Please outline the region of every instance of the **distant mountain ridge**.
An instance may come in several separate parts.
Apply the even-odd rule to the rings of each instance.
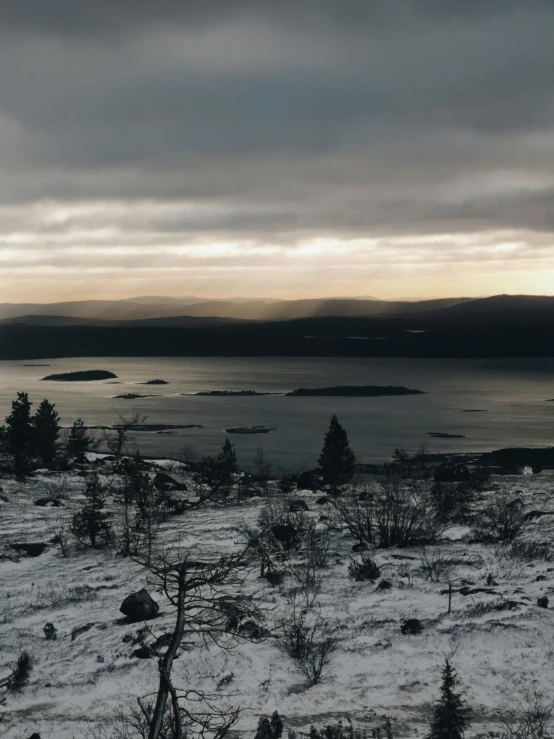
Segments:
[[[454,298],[419,301],[386,301],[374,299],[344,298],[328,298],[293,300],[206,300],[191,298],[159,298],[153,296],[114,301],[96,300],[62,302],[49,304],[0,304],[0,321],[24,317],[27,324],[31,317],[48,316],[67,317],[94,322],[101,326],[103,321],[129,321],[165,318],[191,317],[236,319],[261,321],[284,320],[327,316],[366,317],[408,314],[452,307],[471,299],[468,298]]]

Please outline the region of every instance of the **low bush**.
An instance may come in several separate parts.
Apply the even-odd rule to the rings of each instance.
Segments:
[[[311,686],[320,683],[326,676],[338,643],[336,635],[337,628],[336,624],[324,618],[318,613],[309,613],[293,605],[291,612],[278,626],[278,631],[282,648],[297,664],[300,670]]]
[[[380,569],[374,560],[367,554],[362,554],[360,558],[351,558],[351,559],[348,569],[349,576],[356,581],[376,581],[380,576]]]

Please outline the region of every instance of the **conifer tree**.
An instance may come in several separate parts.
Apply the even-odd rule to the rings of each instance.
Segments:
[[[21,476],[25,474],[32,459],[33,449],[33,429],[31,415],[31,408],[32,404],[29,400],[27,392],[18,392],[16,400],[12,402],[12,411],[6,418],[5,443],[8,453],[12,456],[16,475]]]
[[[55,405],[44,399],[39,406],[32,419],[33,431],[33,444],[35,452],[41,463],[46,465],[50,465],[54,462],[57,452],[57,443],[60,431],[59,415],[55,409]]]
[[[230,481],[232,475],[238,472],[238,466],[236,454],[233,446],[229,439],[226,439],[221,451],[217,456],[217,461],[222,473],[222,477],[226,478],[226,481]]]
[[[467,710],[460,696],[455,690],[459,682],[457,676],[447,658],[442,671],[441,695],[434,709],[430,732],[426,739],[463,739],[464,733],[468,723]]]
[[[67,452],[70,457],[79,461],[83,459],[86,452],[92,451],[98,446],[98,442],[92,435],[87,433],[87,429],[82,419],[77,419],[72,425],[67,442]]]
[[[105,489],[101,482],[97,473],[93,473],[87,479],[85,492],[86,502],[81,510],[74,515],[72,523],[72,532],[80,542],[87,543],[92,549],[108,542],[110,533],[109,514],[104,511],[106,496]]]
[[[350,447],[346,432],[339,422],[337,417],[334,413],[324,440],[324,444],[319,459],[319,465],[318,469],[324,485],[330,485],[335,492],[340,485],[344,484],[352,479],[355,467],[355,457]]]

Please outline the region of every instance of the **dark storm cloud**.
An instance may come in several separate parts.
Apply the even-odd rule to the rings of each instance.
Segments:
[[[57,233],[61,250],[71,243],[127,245],[200,244],[212,239],[273,244],[292,251],[304,240],[324,236],[336,239],[521,230],[542,243],[541,233],[554,231],[554,2],[548,0],[191,0],[2,0],[0,10],[0,203],[7,208],[0,232],[5,248],[24,250],[27,241],[45,246],[41,264],[55,257]],[[450,257],[462,259],[461,248],[452,242]],[[49,201],[37,216],[35,201]],[[97,230],[105,228],[110,235],[98,241]],[[79,208],[91,202],[102,203],[98,208]]]

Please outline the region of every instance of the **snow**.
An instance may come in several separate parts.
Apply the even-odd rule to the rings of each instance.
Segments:
[[[300,671],[272,636],[259,643],[242,642],[226,653],[213,644],[207,648],[184,647],[174,667],[175,683],[220,694],[222,705],[239,705],[245,708],[237,729],[251,737],[259,716],[278,710],[288,728],[307,732],[311,723],[322,725],[339,718],[369,730],[390,714],[396,738],[425,736],[431,706],[438,693],[441,663],[449,656],[458,673],[466,700],[473,710],[473,723],[468,735],[493,728],[500,717],[513,710],[532,686],[548,693],[554,680],[553,611],[537,607],[536,598],[554,594],[554,565],[547,560],[515,561],[495,547],[470,543],[466,526],[447,530],[440,550],[457,561],[451,576],[455,584],[465,579],[482,588],[489,573],[497,583],[493,594],[453,595],[452,614],[447,613],[446,583],[425,580],[420,569],[421,549],[379,550],[374,556],[393,589],[381,593],[374,584],[353,582],[347,572],[353,540],[343,531],[334,531],[332,566],[325,574],[319,602],[322,615],[336,621],[340,642],[327,680],[309,689]],[[156,637],[172,627],[174,613],[164,597],[153,590],[148,573],[139,565],[110,551],[77,550],[74,545],[65,559],[53,545],[40,557],[14,556],[9,543],[49,540],[48,517],[71,514],[82,500],[84,478],[76,472],[62,474],[43,471],[22,483],[6,476],[0,482],[8,502],[0,502],[1,527],[0,564],[0,677],[24,648],[32,654],[35,665],[29,685],[22,694],[8,697],[2,735],[8,739],[25,739],[34,731],[58,739],[93,736],[92,726],[110,726],[116,713],[156,687],[157,661],[132,657],[135,646],[122,640],[143,626],[122,623],[119,607],[126,595],[145,586],[160,604],[160,616],[148,622]],[[254,523],[265,500],[258,497],[238,506],[201,508],[172,518],[162,525],[160,538],[164,545],[179,542],[200,557],[234,551],[244,544],[236,527]],[[550,513],[528,522],[523,537],[548,542],[552,537],[554,475],[549,471],[534,476],[494,478],[490,490],[508,492],[522,499],[526,509]],[[259,579],[256,565],[242,586],[264,610],[269,629],[288,607],[278,589]],[[514,610],[476,612],[475,604],[496,603],[500,597],[518,603]],[[425,629],[417,636],[401,635],[400,623],[407,618],[420,618]],[[47,509],[33,505],[36,498],[62,494],[64,508]],[[302,493],[316,519],[325,514],[315,503],[318,494]],[[42,630],[48,621],[58,628],[57,641],[47,641]],[[95,625],[71,640],[72,630],[91,623]],[[184,471],[171,466],[172,473],[184,480]],[[225,688],[217,683],[232,675]]]

